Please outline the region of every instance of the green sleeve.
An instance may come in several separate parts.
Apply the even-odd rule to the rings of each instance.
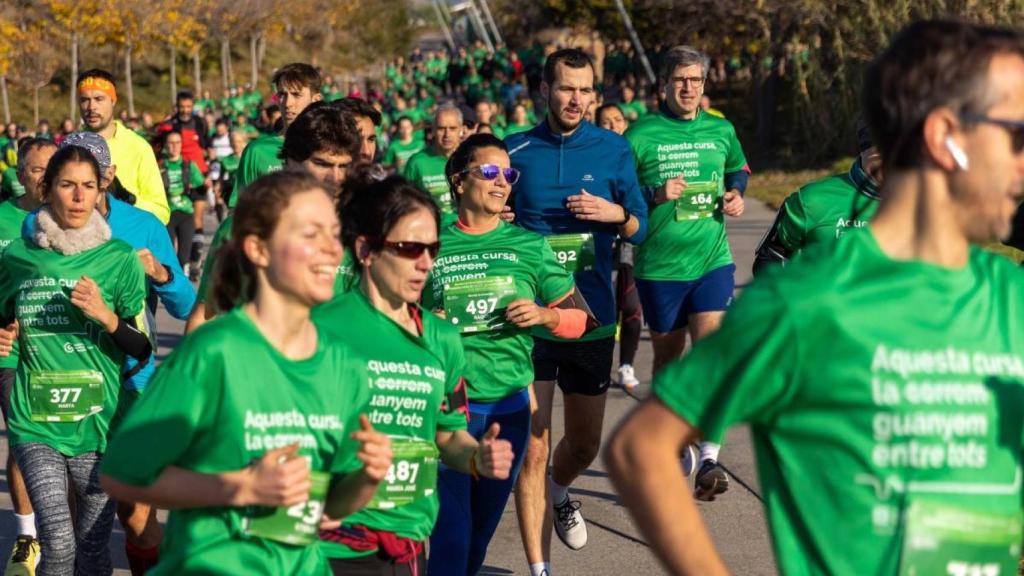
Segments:
[[[133,318],[142,313],[147,293],[145,273],[141,263],[132,251],[127,256],[117,283],[117,292],[114,296],[114,313],[121,318]]]
[[[216,231],[211,243],[207,257],[204,262],[197,293],[198,299],[204,303],[212,312],[215,305],[213,299],[209,297],[208,293],[215,265],[217,252],[220,247],[225,244],[230,236],[232,219],[229,215],[220,225]]]
[[[575,285],[573,275],[566,271],[564,267],[558,263],[554,253],[547,241],[542,239],[537,248],[541,256],[541,260],[538,272],[539,300],[547,305],[560,300],[573,291]]]
[[[455,328],[447,324],[442,327],[447,330],[440,330],[440,343],[445,355],[446,391],[446,398],[450,398],[457,394],[466,394],[465,382],[463,378],[467,367],[461,337]],[[440,414],[438,424],[438,431],[455,431],[467,429],[467,414],[461,411],[451,409],[451,402],[445,402],[448,409]],[[435,318],[438,329],[443,321]],[[424,311],[424,315],[431,312]]]
[[[256,172],[258,165],[258,161],[253,157],[255,151],[251,141],[243,150],[235,176],[233,183],[233,189],[228,204],[230,208],[234,208],[237,204],[241,191],[251,182],[256,178]]]
[[[15,300],[15,286],[9,263],[5,261],[8,248],[0,249],[0,321],[7,321],[12,320],[15,316],[14,304]]]
[[[415,183],[419,175],[418,164],[418,155],[414,155],[408,159],[401,172],[401,175],[408,180]]]
[[[388,148],[384,155],[383,162],[384,166],[390,166],[394,165],[396,158],[395,147],[393,142]]]
[[[729,128],[729,148],[725,164],[724,171],[727,174],[737,172],[741,170],[747,165],[747,161],[741,145],[739,141],[734,127],[730,123]]]
[[[803,248],[807,242],[809,221],[799,191],[786,198],[780,210],[776,225],[776,237],[781,244],[790,254],[794,254]]]
[[[189,163],[190,169],[190,183],[193,188],[197,188],[202,186],[204,184],[205,178],[201,171],[195,163],[191,162]]]
[[[801,364],[800,344],[793,313],[775,288],[776,284],[771,279],[756,282],[746,289],[726,316],[720,329],[696,345],[684,358],[669,365],[653,380],[654,395],[678,415],[702,431],[705,438],[711,441],[720,441],[729,427],[738,422],[768,423],[792,401],[797,389],[797,373]]]
[[[205,347],[189,347],[187,343],[173,353],[158,369],[146,389],[112,438],[102,460],[102,471],[122,482],[137,486],[148,486],[154,483],[165,468],[179,462],[197,435],[213,426],[220,397],[220,389],[223,373],[221,361],[203,353]]]

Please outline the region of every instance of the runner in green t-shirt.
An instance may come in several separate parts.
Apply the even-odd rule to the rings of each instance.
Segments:
[[[719,439],[732,424],[750,422],[776,559],[782,574],[1017,574],[1021,544],[1024,338],[1018,315],[1024,304],[1021,271],[1013,262],[975,246],[1007,236],[1019,196],[1024,143],[1006,123],[1024,120],[1024,55],[1018,31],[949,21],[919,21],[906,27],[864,73],[864,111],[884,162],[885,182],[878,210],[868,227],[848,232],[836,245],[817,245],[785,268],[776,267],[746,289],[718,331],[656,377],[653,396],[624,420],[606,452],[611,477],[644,536],[671,574],[723,574],[727,572],[694,506],[678,463],[679,450],[699,437]],[[972,117],[965,110],[985,110]]]
[[[440,472],[441,506],[437,524],[431,536],[430,574],[475,574],[482,566],[490,539],[498,525],[513,487],[530,434],[532,383],[534,376],[530,326],[543,326],[561,338],[578,338],[589,325],[596,326],[574,284],[573,277],[560,262],[544,237],[501,220],[512,185],[518,178],[518,171],[512,168],[504,142],[489,134],[474,134],[464,140],[450,158],[446,170],[456,200],[458,220],[442,227],[441,248],[424,290],[423,305],[449,320],[461,333],[467,364],[465,372],[469,402],[469,432],[479,441],[493,424],[499,424],[502,437],[510,442],[515,456],[509,478],[500,480],[482,479],[475,482],[471,476],[445,466]]]
[[[158,162],[171,213],[170,219],[167,224],[167,229],[175,246],[180,264],[184,267],[188,265],[191,257],[193,240],[196,229],[193,214],[192,190],[202,186],[205,179],[198,165],[182,158],[182,136],[180,132],[170,131],[164,135],[164,149],[166,156]]]
[[[402,173],[406,164],[410,157],[423,149],[426,145],[422,140],[415,137],[412,121],[406,116],[398,118],[396,138],[391,141],[383,159],[383,164],[390,167],[398,173]]]
[[[100,192],[100,169],[95,158],[84,148],[70,146],[53,154],[43,178],[47,204],[37,213],[33,238],[17,238],[5,249],[0,270],[0,317],[5,327],[16,318],[20,354],[8,412],[9,441],[23,475],[36,516],[42,555],[38,572],[106,574],[112,570],[107,548],[113,521],[113,504],[98,486],[96,471],[106,447],[108,430],[118,404],[121,370],[127,356],[146,362],[152,350],[148,337],[139,330],[146,292],[143,268],[131,246],[111,237],[110,227],[95,208]],[[68,500],[68,479],[75,494],[77,523],[73,525]]]
[[[464,129],[462,112],[452,104],[445,104],[438,108],[433,120],[433,145],[413,155],[408,161],[402,174],[408,179],[431,195],[444,215],[454,213],[453,199],[445,175],[445,166],[448,159],[460,143]]]
[[[746,159],[731,122],[702,113],[699,104],[708,70],[708,57],[692,47],[678,46],[665,55],[661,75],[668,96],[662,109],[635,122],[625,134],[636,158],[638,178],[649,194],[649,230],[647,238],[636,250],[635,265],[636,284],[645,319],[649,327],[654,355],[653,374],[683,353],[688,337],[695,342],[716,330],[733,296],[735,271],[725,230],[725,216],[739,217],[743,211],[742,194],[746,186]],[[710,499],[728,488],[728,478],[717,462],[720,446],[704,441],[696,481],[697,498]]]
[[[279,170],[283,167],[283,162],[279,156],[280,149],[284,141],[283,133],[287,128],[310,103],[321,100],[319,89],[322,82],[320,74],[315,67],[304,63],[293,63],[284,66],[276,71],[272,79],[272,84],[277,87],[276,97],[282,112],[283,126],[279,134],[261,135],[249,143],[244,150],[240,160],[240,165],[228,203],[229,208],[234,208],[238,201],[239,195],[246,186],[262,175]]]
[[[439,462],[465,473],[493,478],[508,478],[513,458],[510,442],[498,439],[501,426],[493,425],[479,442],[466,431],[465,358],[457,329],[417,305],[437,253],[439,212],[428,194],[397,175],[381,181],[362,176],[346,181],[346,203],[342,206],[344,243],[358,258],[361,270],[359,287],[318,308],[313,315],[336,337],[352,346],[366,360],[370,397],[370,422],[391,437],[396,462],[370,505],[345,520],[340,529],[322,532],[324,550],[335,574],[347,574],[356,568],[393,571],[397,565],[412,566],[413,573],[423,573],[424,544],[433,529],[438,509],[437,480]]]
[[[766,267],[776,263],[784,264],[805,249],[818,244],[832,244],[850,230],[866,226],[878,207],[878,190],[881,179],[881,158],[876,147],[872,145],[865,126],[861,126],[858,136],[860,154],[846,174],[835,175],[810,183],[786,198],[772,227],[765,236],[755,253],[754,272],[759,275]]]
[[[646,115],[648,112],[647,108],[643,101],[635,98],[636,94],[634,88],[628,85],[622,86],[622,100],[617,104],[628,122],[632,123],[637,121]]]
[[[504,129],[504,136],[507,137],[519,133],[528,131],[534,128],[534,123],[530,122],[526,107],[522,104],[516,104],[513,109],[511,116],[511,120]]]
[[[25,218],[42,204],[43,192],[42,182],[46,167],[57,148],[52,141],[43,139],[31,139],[21,145],[17,166],[18,178],[27,193],[19,197],[0,204],[0,256],[12,242],[22,237],[22,226]],[[9,450],[7,460],[8,489],[17,526],[17,537],[5,570],[5,574],[16,574],[18,570],[33,571],[39,559],[40,545],[37,536],[34,513],[24,481],[13,452]],[[14,385],[19,355],[17,339],[10,344],[0,347],[0,405],[5,423],[8,418],[11,392]],[[6,331],[15,334],[18,328],[14,322],[6,325]]]
[[[334,194],[338,195],[352,161],[360,155],[363,139],[353,117],[334,104],[316,103],[310,106],[289,126],[281,152],[286,167],[307,172],[325,184]],[[210,255],[205,262],[199,285],[197,302],[186,324],[187,334],[220,311],[209,293],[210,280],[217,261],[217,250],[230,236],[234,218],[228,216],[219,226],[211,243]],[[339,293],[349,288],[352,279],[350,255],[346,252],[337,278],[336,289]]]
[[[317,537],[323,515],[339,519],[361,508],[373,496],[391,464],[390,442],[384,434],[375,432],[362,413],[369,395],[360,384],[368,377],[353,350],[329,336],[326,329],[310,319],[310,308],[332,298],[334,279],[342,254],[332,192],[306,174],[288,172],[263,177],[250,187],[237,208],[231,242],[222,257],[234,261],[217,278],[215,289],[218,300],[246,302],[186,338],[157,373],[114,437],[103,464],[103,487],[116,498],[148,502],[172,510],[159,562],[150,574],[214,573],[296,575],[329,573]],[[183,378],[193,385],[182,388]]]

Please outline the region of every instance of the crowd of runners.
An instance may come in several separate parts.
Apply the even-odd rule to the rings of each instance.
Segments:
[[[131,574],[477,574],[511,497],[530,576],[572,572],[551,564],[552,531],[572,551],[588,544],[586,516],[571,487],[600,454],[608,389],[640,384],[634,362],[644,322],[654,351],[652,394],[614,429],[603,454],[614,485],[653,552],[673,575],[727,573],[693,500],[713,501],[729,489],[729,476],[717,461],[729,426],[750,423],[778,567],[786,574],[1014,575],[1021,555],[1024,335],[1011,318],[1024,309],[1019,268],[976,245],[1008,238],[1024,182],[1024,35],[1015,30],[949,21],[919,21],[897,34],[865,73],[857,154],[848,172],[810,183],[789,196],[756,253],[756,280],[737,298],[725,221],[742,216],[750,169],[734,126],[706,100],[711,60],[696,47],[678,46],[659,53],[656,87],[614,74],[577,48],[521,52],[473,46],[396,58],[379,82],[343,87],[309,64],[291,63],[274,71],[268,100],[251,88],[227,91],[221,100],[182,91],[167,119],[118,117],[117,79],[102,69],[85,70],[76,81],[82,123],[23,137],[10,127],[2,143],[5,200],[0,206],[0,403],[8,433],[7,479],[18,532],[6,574],[111,574],[110,539],[118,516]],[[186,335],[157,367],[156,317],[159,305],[186,324]],[[562,392],[564,435],[552,437],[556,387]]]

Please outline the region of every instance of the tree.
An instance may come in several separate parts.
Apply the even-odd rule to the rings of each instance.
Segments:
[[[100,45],[104,43],[102,39],[109,23],[105,21],[107,0],[48,0],[48,8],[53,21],[69,40],[70,56],[70,98],[69,117],[74,121],[78,108],[76,86],[78,71],[79,46],[82,41]]]
[[[0,15],[0,97],[2,104],[5,124],[11,122],[11,117],[7,84],[7,79],[17,54],[18,47],[21,42],[21,32],[15,23]]]
[[[161,0],[161,17],[157,19],[152,29],[152,39],[168,47],[170,52],[169,67],[171,101],[175,99],[177,92],[177,56],[179,50],[194,57],[198,62],[199,51],[206,32],[206,27],[199,17],[204,6],[198,2],[184,6],[173,0]],[[198,67],[195,71],[197,98],[201,93],[201,72]]]

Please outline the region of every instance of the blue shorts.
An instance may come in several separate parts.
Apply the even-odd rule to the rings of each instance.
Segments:
[[[725,311],[732,301],[735,284],[734,273],[736,268],[733,263],[710,271],[700,278],[692,281],[676,281],[636,279],[636,286],[642,307],[644,319],[651,331],[663,334],[676,331],[686,327],[690,315],[705,312]]]

